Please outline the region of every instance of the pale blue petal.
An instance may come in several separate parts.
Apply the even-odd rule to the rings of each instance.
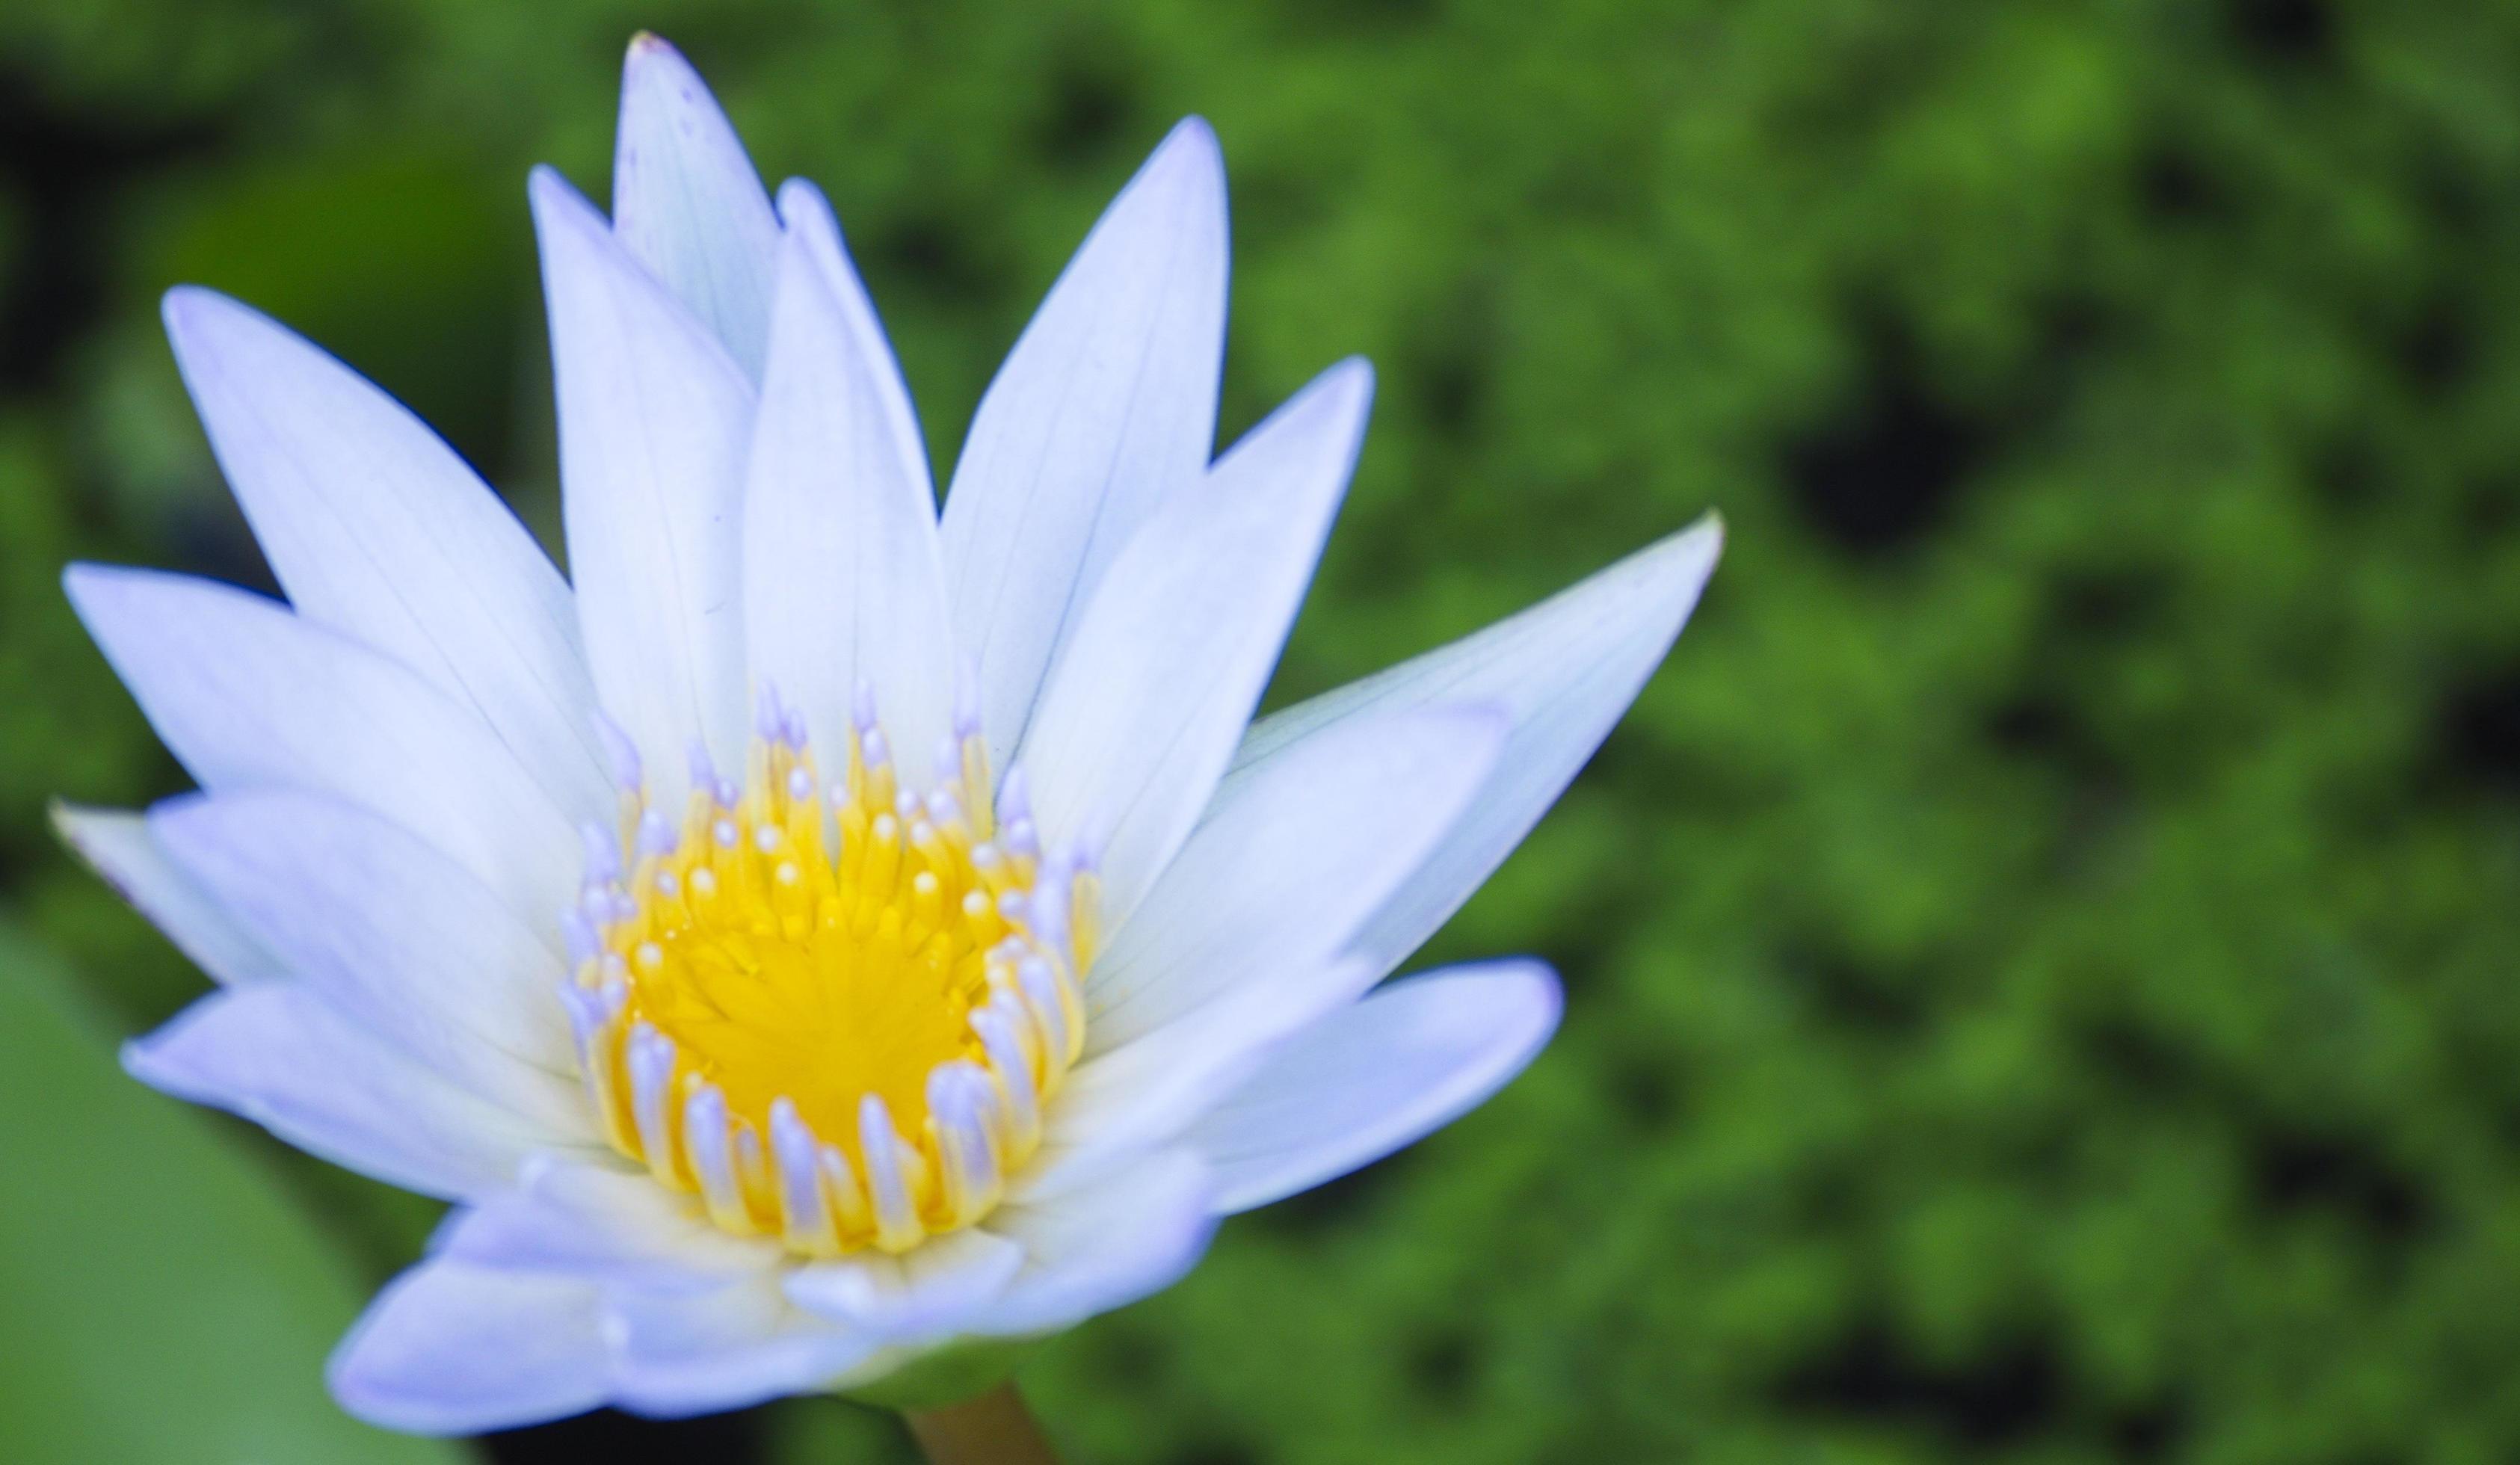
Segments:
[[[536,169],[529,188],[541,249],[556,378],[564,526],[588,663],[604,707],[645,754],[652,798],[666,810],[681,806],[688,747],[703,739],[721,768],[739,767],[750,723],[742,654],[740,501],[755,405],[751,383],[714,335],[623,247],[602,217],[550,169]]]
[[[836,1326],[789,1302],[775,1275],[767,1274],[693,1295],[612,1290],[607,1307],[617,1330],[611,1398],[620,1407],[649,1415],[679,1416],[746,1406],[784,1396],[823,1389],[869,1358],[878,1347],[871,1337]]]
[[[1215,999],[1328,963],[1397,886],[1420,866],[1494,767],[1508,728],[1503,712],[1480,708],[1433,708],[1350,720],[1226,782],[1185,845],[1090,970],[1086,987],[1089,1053],[1101,1053],[1135,1041]]]
[[[580,649],[575,609],[565,583],[505,504],[419,419],[340,363],[267,318],[215,292],[183,287],[165,296],[164,318],[177,360],[215,453],[279,582],[299,613],[406,664],[485,722],[526,771],[565,806],[604,805],[603,764],[588,722],[594,695]]]
[[[1299,1034],[1185,1134],[1216,1174],[1218,1210],[1229,1213],[1250,1209],[1328,1181],[1401,1148],[1472,1108],[1520,1072],[1548,1041],[1563,1002],[1553,974],[1537,961],[1504,961],[1438,971],[1392,983]]]
[[[408,1189],[450,1199],[490,1194],[513,1184],[524,1158],[571,1137],[429,1070],[301,985],[266,982],[202,999],[156,1032],[125,1046],[124,1065],[138,1079],[178,1097],[227,1110],[261,1125],[292,1144],[348,1169]]]
[[[335,1396],[351,1414],[382,1427],[417,1434],[461,1435],[510,1428],[584,1412],[606,1401],[610,1359],[599,1288],[570,1278],[490,1270],[433,1260],[406,1271],[382,1292],[335,1353],[328,1373]]]
[[[786,1254],[774,1241],[733,1236],[711,1223],[692,1197],[666,1189],[644,1170],[633,1171],[610,1159],[542,1155],[531,1158],[518,1171],[516,1186],[451,1218],[433,1242],[437,1254],[469,1265],[569,1275],[637,1289],[685,1292],[713,1289],[737,1278],[776,1268]]]
[[[909,1254],[897,1257],[871,1251],[798,1266],[784,1281],[788,1297],[798,1305],[846,1327],[883,1340],[886,1346],[906,1346],[951,1334],[971,1311],[994,1301],[1021,1269],[1026,1254],[1017,1243],[977,1227],[929,1238]]]
[[[56,829],[108,883],[155,925],[196,965],[222,986],[243,986],[282,979],[286,971],[192,880],[170,863],[150,834],[142,813],[57,805],[52,813]]]
[[[613,225],[626,248],[712,331],[734,360],[757,381],[763,370],[780,231],[766,193],[737,134],[702,80],[674,47],[651,33],[634,38],[625,61],[613,178]]]
[[[1426,940],[1502,863],[1573,778],[1658,666],[1697,600],[1722,545],[1722,524],[1711,518],[1636,554],[1548,600],[1451,644],[1279,713],[1253,727],[1234,762],[1238,777],[1346,719],[1403,708],[1472,700],[1508,708],[1515,724],[1496,772],[1432,858],[1384,907],[1352,948],[1380,973],[1388,972]]]
[[[1225,312],[1227,235],[1222,160],[1212,132],[1195,117],[1178,125],[1097,224],[1013,348],[981,403],[956,468],[943,515],[945,555],[961,644],[977,658],[982,719],[994,767],[1003,769],[1022,738],[1057,654],[1112,559],[1168,496],[1195,488],[1213,448]]]
[[[153,571],[74,564],[65,580],[78,613],[169,748],[206,790],[303,788],[373,812],[420,836],[490,887],[521,917],[546,922],[575,894],[582,849],[570,819],[479,719],[397,661],[260,598],[217,583]]]
[[[1020,1185],[984,1223],[987,1229],[1024,1248],[1024,1265],[996,1298],[973,1311],[965,1330],[984,1336],[1020,1337],[1057,1331],[1151,1294],[1181,1278],[1200,1258],[1214,1232],[1213,1181],[1202,1162],[1186,1149],[1159,1150],[1093,1184],[1050,1198],[1029,1193]]]
[[[931,751],[950,731],[955,657],[932,492],[916,437],[905,438],[907,406],[897,374],[854,282],[830,212],[811,190],[790,184],[781,195],[788,225],[767,372],[744,503],[745,623],[753,680],[804,716],[813,740],[836,759],[845,747],[854,694],[862,683],[875,696],[883,729],[916,782],[924,784]],[[847,282],[852,302],[833,282]]]
[[[573,1043],[557,991],[565,971],[559,956],[465,871],[396,826],[340,803],[304,793],[271,792],[196,796],[162,803],[150,814],[151,832],[175,864],[232,911],[245,928],[345,1013],[428,1066],[558,1132],[591,1133],[591,1106],[576,1082]]]
[[[1372,375],[1361,361],[1333,368],[1259,426],[1220,463],[1199,491],[1171,498],[1119,555],[1086,608],[1046,690],[1023,754],[1045,841],[1083,840],[1099,851],[1104,919],[1122,923],[1183,842],[1213,794],[1283,645],[1356,458],[1372,394]]]

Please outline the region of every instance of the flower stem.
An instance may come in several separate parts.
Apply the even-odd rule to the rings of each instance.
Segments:
[[[982,1395],[939,1408],[908,1411],[905,1416],[912,1434],[932,1465],[1058,1465],[1056,1453],[1010,1381]]]

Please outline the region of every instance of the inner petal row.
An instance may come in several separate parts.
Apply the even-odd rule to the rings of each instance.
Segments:
[[[828,1257],[871,1247],[896,1253],[982,1219],[1040,1142],[1043,1107],[1083,1047],[1085,1015],[1077,982],[1094,946],[1095,877],[1084,859],[1044,857],[1017,773],[994,789],[975,717],[963,716],[936,755],[936,777],[922,794],[899,776],[869,693],[860,689],[841,777],[826,785],[799,718],[768,690],[739,785],[695,752],[692,790],[678,821],[649,804],[636,748],[608,727],[622,801],[616,828],[589,827],[582,898],[562,917],[573,972],[562,986],[589,1092],[612,1145],[671,1188],[697,1194],[715,1224],[739,1234],[776,1236],[796,1253]]]

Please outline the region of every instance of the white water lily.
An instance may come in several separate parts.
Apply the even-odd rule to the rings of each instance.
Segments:
[[[194,288],[169,294],[165,317],[187,386],[289,603],[172,574],[79,565],[67,578],[77,611],[200,790],[139,813],[64,809],[66,835],[220,986],[127,1055],[134,1074],[365,1174],[459,1203],[424,1261],[389,1286],[336,1354],[331,1382],[348,1409],[397,1429],[470,1433],[610,1405],[678,1414],[874,1383],[951,1345],[1044,1336],[1168,1284],[1197,1260],[1218,1221],[1360,1167],[1464,1112],[1523,1067],[1554,1028],[1560,996],[1545,966],[1511,960],[1378,983],[1482,882],[1568,782],[1665,654],[1712,567],[1720,533],[1710,520],[1491,629],[1248,727],[1358,454],[1371,386],[1361,362],[1335,366],[1211,465],[1228,257],[1221,159],[1202,123],[1177,127],[1087,238],[981,402],[940,514],[902,378],[823,197],[800,181],[770,197],[700,81],[669,47],[645,36],[630,51],[609,221],[547,169],[532,178],[555,361],[569,580],[444,442],[349,369],[248,308]]]

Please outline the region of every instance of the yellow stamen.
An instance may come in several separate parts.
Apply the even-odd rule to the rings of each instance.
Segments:
[[[1039,1142],[1041,1106],[1082,1049],[1083,1006],[1076,977],[1094,930],[1091,877],[1074,882],[1064,922],[1009,921],[1034,895],[1039,862],[985,843],[1000,828],[980,736],[967,732],[948,793],[926,802],[904,796],[875,734],[852,736],[842,784],[826,792],[808,752],[774,734],[755,741],[744,760],[745,785],[729,808],[707,787],[694,793],[671,839],[636,794],[624,794],[623,860],[595,872],[588,903],[602,950],[581,963],[570,998],[590,1092],[610,1142],[731,1232],[775,1236],[798,1253],[832,1256],[872,1246],[896,1253],[981,1219]]]

